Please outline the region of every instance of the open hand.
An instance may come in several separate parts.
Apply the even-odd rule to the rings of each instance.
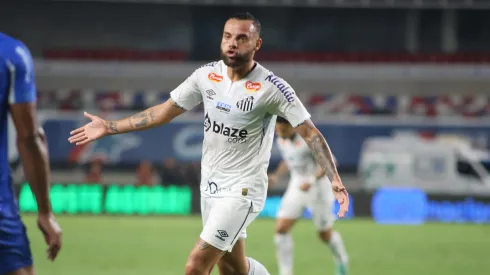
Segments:
[[[338,177],[332,181],[332,187],[333,193],[340,206],[340,207],[339,211],[337,215],[341,218],[343,218],[348,211],[349,205],[349,197],[346,189],[342,183],[340,177]]]
[[[84,116],[90,119],[92,121],[77,129],[70,132],[69,143],[76,143],[76,145],[81,145],[101,138],[109,134],[110,126],[108,122],[104,120],[99,117],[92,115],[84,111]]]
[[[49,213],[50,214],[39,214],[37,224],[39,228],[43,234],[45,241],[48,246],[47,253],[49,260],[54,261],[60,250],[62,245],[62,231],[60,227],[56,221],[53,214]]]

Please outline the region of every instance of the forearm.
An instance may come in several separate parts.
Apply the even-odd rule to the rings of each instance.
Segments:
[[[327,176],[330,181],[332,181],[339,178],[339,177],[335,163],[335,159],[325,139],[321,133],[317,130],[311,132],[306,141],[309,147],[312,151],[315,158],[323,173]]]
[[[282,177],[283,176],[288,173],[288,169],[287,165],[284,160],[282,160],[274,172],[274,175],[278,178]]]
[[[51,206],[49,193],[50,185],[50,172],[48,151],[44,134],[41,132],[36,135],[27,137],[18,137],[17,142],[19,152],[23,165],[26,179],[29,184],[37,202],[38,210],[39,214],[47,214],[51,212]]]
[[[158,112],[160,104],[156,106],[152,107],[145,110],[130,117],[115,121],[106,121],[107,126],[110,134],[117,134],[135,131],[147,129],[163,124],[164,120],[160,118],[161,114]]]

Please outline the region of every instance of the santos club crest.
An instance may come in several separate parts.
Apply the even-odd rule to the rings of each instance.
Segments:
[[[251,96],[249,97],[248,97],[239,101],[236,103],[236,107],[245,112],[251,111],[253,107],[253,102],[254,98],[255,97]]]

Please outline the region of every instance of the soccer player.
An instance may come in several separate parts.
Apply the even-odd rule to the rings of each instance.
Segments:
[[[348,258],[341,235],[332,229],[335,217],[332,212],[334,197],[331,190],[329,181],[325,174],[324,170],[317,165],[315,158],[305,141],[297,134],[289,122],[282,117],[277,117],[276,124],[277,144],[283,159],[274,173],[269,176],[270,186],[290,170],[290,180],[277,215],[275,241],[278,264],[280,275],[293,275],[293,242],[290,232],[296,220],[302,216],[306,206],[312,210],[314,224],[318,231],[320,239],[329,246],[335,258],[337,265],[337,275],[347,275]]]
[[[12,178],[8,158],[8,111],[12,116],[17,134],[17,146],[23,165],[26,177],[36,198],[38,209],[38,226],[42,232],[48,245],[47,255],[50,260],[55,259],[61,247],[61,230],[52,212],[49,195],[49,181],[50,171],[46,141],[44,133],[37,120],[36,107],[36,92],[33,63],[29,50],[23,43],[0,32],[0,275],[33,275],[34,271],[32,266],[33,262],[25,227],[20,217],[16,195],[12,187]]]
[[[203,229],[187,260],[184,274],[191,275],[209,274],[216,263],[221,274],[249,274],[262,275],[269,274],[265,267],[257,261],[245,256],[245,248],[246,228],[258,215],[265,203],[268,183],[267,172],[273,140],[276,115],[285,116],[294,126],[296,131],[304,138],[330,179],[335,193],[341,205],[339,216],[343,217],[348,208],[348,200],[347,193],[338,174],[329,148],[324,138],[311,121],[309,114],[288,83],[254,61],[254,53],[260,49],[262,42],[260,32],[261,26],[258,20],[248,13],[242,13],[230,17],[225,24],[221,44],[221,61],[209,63],[196,70],[180,85],[170,93],[171,97],[168,101],[150,108],[131,117],[116,121],[106,121],[96,116],[84,113],[91,122],[71,132],[70,143],[84,144],[108,135],[147,129],[168,123],[177,116],[203,102],[205,110],[201,181],[201,206]],[[154,146],[169,146],[164,144],[154,144]]]

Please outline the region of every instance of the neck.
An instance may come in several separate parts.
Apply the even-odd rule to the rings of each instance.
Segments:
[[[243,66],[238,68],[234,68],[227,66],[227,72],[228,76],[233,82],[238,81],[244,78],[252,69],[255,65],[255,61],[253,60],[251,60]]]

